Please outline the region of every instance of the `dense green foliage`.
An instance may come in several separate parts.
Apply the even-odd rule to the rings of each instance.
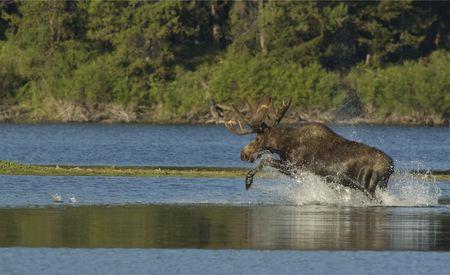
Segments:
[[[362,115],[385,116],[395,114],[422,115],[438,115],[450,113],[450,2],[379,1],[328,2],[300,1],[165,1],[157,2],[135,1],[53,1],[6,1],[0,3],[0,99],[4,105],[28,105],[31,112],[44,112],[48,118],[56,106],[50,102],[69,102],[94,109],[103,104],[115,104],[139,112],[144,109],[152,110],[152,116],[168,118],[207,109],[212,102],[238,102],[268,94],[279,100],[286,96],[292,97],[295,105],[306,111],[320,111],[341,110],[350,101],[360,103]]]
[[[402,65],[390,66],[384,69],[375,68],[369,69],[362,67],[354,69],[348,77],[358,92],[360,98],[364,105],[371,111],[376,111],[378,114],[385,115],[395,112],[400,113],[432,114],[434,112],[442,114],[450,112],[450,54],[447,52],[434,52],[425,65],[421,62],[407,61]]]

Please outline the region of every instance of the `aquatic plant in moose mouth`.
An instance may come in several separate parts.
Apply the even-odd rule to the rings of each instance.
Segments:
[[[217,112],[223,119],[225,126],[233,133],[239,135],[246,135],[256,133],[256,138],[241,150],[241,160],[252,163],[259,158],[266,150],[280,158],[263,158],[257,166],[246,174],[245,185],[247,190],[252,186],[254,175],[265,166],[269,166],[289,176],[294,176],[297,170],[307,171],[322,177],[328,182],[333,182],[356,189],[360,190],[370,197],[374,197],[376,188],[386,189],[389,178],[394,171],[394,167],[392,158],[380,150],[362,143],[348,140],[332,131],[329,127],[320,123],[312,123],[299,127],[279,127],[280,122],[290,107],[291,100],[284,100],[280,107],[273,106],[271,97],[263,97],[259,101],[249,104],[240,110],[235,106],[215,105]]]

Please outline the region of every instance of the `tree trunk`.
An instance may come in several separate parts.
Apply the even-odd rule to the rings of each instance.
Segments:
[[[368,65],[370,64],[371,58],[371,54],[366,54],[365,64]]]
[[[265,54],[267,53],[267,48],[265,36],[264,30],[263,26],[259,26],[259,42],[262,53]],[[259,16],[261,16],[264,4],[264,0],[258,0],[258,12]]]
[[[217,2],[215,1],[211,1],[210,3],[210,7],[212,22],[212,33],[213,39],[215,43],[220,43],[220,41],[222,37],[222,33],[221,28],[219,22],[219,18],[217,10]]]

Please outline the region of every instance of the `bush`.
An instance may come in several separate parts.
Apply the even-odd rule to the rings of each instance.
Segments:
[[[109,103],[119,99],[121,97],[126,98],[126,93],[127,89],[126,82],[124,86],[124,77],[122,73],[117,71],[105,59],[99,58],[88,63],[84,64],[74,71],[72,80],[72,91],[70,91],[71,96],[69,97],[88,104],[101,103]]]
[[[12,51],[7,51],[5,44],[0,42],[0,100],[4,101],[13,99],[17,94],[19,90],[26,82],[26,78],[20,74],[14,55],[11,55]]]
[[[235,103],[240,103],[266,95],[272,96],[276,102],[291,96],[294,105],[300,106],[306,110],[325,110],[338,108],[342,101],[342,96],[337,95],[342,91],[338,88],[340,84],[340,78],[338,74],[325,71],[321,66],[316,64],[303,68],[295,63],[287,64],[281,64],[271,59],[259,56],[255,57],[230,55],[215,65],[202,67],[195,72],[178,72],[176,79],[158,92],[161,96],[159,98],[165,106],[184,112],[194,107],[207,106],[208,102]]]
[[[435,52],[429,58],[418,61],[410,61],[400,65],[390,66],[383,69],[373,69],[362,66],[355,69],[349,74],[348,78],[351,84],[357,91],[358,95],[365,107],[367,113],[382,115],[390,114],[411,115],[419,113],[425,115],[439,114],[450,111],[450,53],[446,52]]]

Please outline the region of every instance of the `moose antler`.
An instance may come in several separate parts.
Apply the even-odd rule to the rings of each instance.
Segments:
[[[253,112],[252,122],[252,126],[257,129],[260,129],[266,118],[272,106],[272,100],[271,98],[266,96],[267,97],[264,97],[255,104]]]
[[[234,105],[232,105],[232,107],[235,113],[239,118],[241,121],[238,123],[241,125],[240,123],[243,122],[249,126],[249,127],[253,129],[254,127],[254,126],[251,120],[247,119],[245,115]]]
[[[228,130],[237,135],[245,135],[249,134],[254,133],[254,131],[249,129],[245,128],[240,121],[230,120],[226,121],[224,121],[224,124]],[[238,125],[240,130],[237,130],[236,127]]]
[[[251,106],[247,105],[247,111],[240,110],[234,105],[231,107],[216,104],[215,108],[220,117],[224,118],[224,123],[228,130],[237,135],[245,135],[253,133],[260,133],[266,130],[265,129],[277,126],[286,113],[290,105],[291,101],[289,98],[286,102],[283,99],[283,105],[279,108],[272,108],[272,99],[269,97],[264,97]]]
[[[275,124],[272,125],[272,127],[277,126],[283,118],[285,115],[291,104],[291,98],[289,98],[285,101],[286,100],[283,100],[282,105],[282,107],[278,108],[277,107],[276,114]]]
[[[247,103],[245,107],[241,112],[235,105],[230,106],[219,104],[214,104],[213,106],[214,110],[218,117],[225,124],[226,128],[235,134],[240,135],[245,135],[250,134],[254,132],[251,124],[247,118],[242,112],[249,112],[250,108]],[[244,124],[251,128],[252,130],[248,129]]]

